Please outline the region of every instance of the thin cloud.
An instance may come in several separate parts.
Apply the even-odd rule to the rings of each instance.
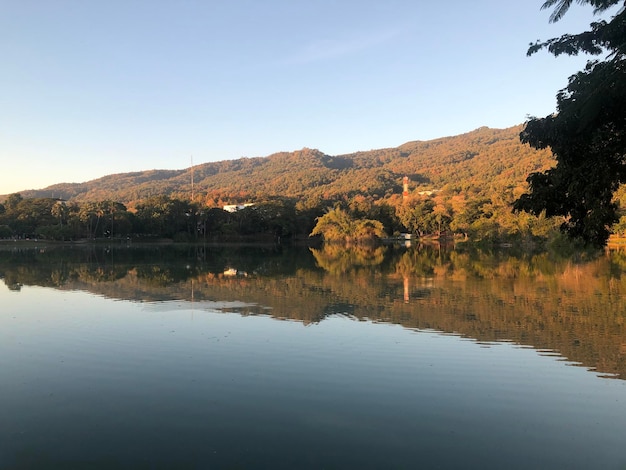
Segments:
[[[401,30],[394,30],[374,34],[362,35],[348,38],[338,39],[319,39],[311,42],[301,49],[301,51],[294,55],[289,62],[294,63],[309,63],[336,59],[352,55],[382,44],[389,42],[401,34]]]

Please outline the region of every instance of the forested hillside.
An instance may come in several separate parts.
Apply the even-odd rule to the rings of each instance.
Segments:
[[[533,150],[519,141],[520,126],[501,130],[484,127],[462,135],[427,141],[408,142],[396,148],[363,151],[345,155],[331,156],[314,149],[277,153],[266,157],[246,158],[201,164],[193,167],[194,200],[212,206],[228,203],[251,201],[277,195],[312,201],[312,205],[319,201],[350,198],[356,195],[377,198],[386,198],[402,192],[402,178],[409,175],[411,192],[446,188],[460,192],[478,194],[506,191],[520,193],[525,186],[525,180],[530,172],[548,168],[552,163],[549,152]],[[192,168],[184,170],[155,170],[111,175],[83,183],[57,184],[44,189],[20,192],[24,198],[51,197],[74,201],[90,201],[113,200],[131,206],[156,194],[189,199],[191,195]]]
[[[441,238],[459,237],[490,242],[549,239],[564,220],[513,212],[513,202],[528,189],[526,178],[530,173],[548,169],[554,163],[549,150],[538,151],[520,143],[519,136],[522,126],[501,130],[484,127],[462,135],[426,141],[409,142],[398,147],[333,156],[311,149],[278,153],[268,156],[201,164],[185,170],[157,170],[111,175],[81,184],[60,184],[36,191],[25,191],[0,198],[0,238],[39,238],[65,240],[128,237],[164,237],[179,240],[234,240],[243,237],[264,237],[269,239],[306,238],[311,234],[319,235],[327,241],[360,242],[403,233]],[[626,233],[626,214],[612,229],[614,233]],[[228,204],[246,204],[246,209],[230,212],[221,209]],[[617,192],[618,203],[626,207],[626,190]]]

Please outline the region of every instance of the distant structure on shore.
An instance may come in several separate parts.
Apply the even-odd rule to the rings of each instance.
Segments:
[[[425,196],[431,196],[434,194],[435,194],[441,190],[435,189],[431,190],[428,190],[420,191],[419,190],[418,195]]]
[[[254,205],[254,203],[244,203],[246,204],[225,205],[221,208],[225,211],[232,213],[233,213],[246,208]]]
[[[409,180],[408,176],[404,176],[403,179],[403,199],[405,200],[408,198],[409,194],[409,190],[408,186],[409,184]],[[437,193],[441,190],[439,189],[430,189],[428,190],[417,191],[419,192],[415,193],[421,196],[431,196]]]

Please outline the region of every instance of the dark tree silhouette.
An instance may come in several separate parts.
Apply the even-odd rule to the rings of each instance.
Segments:
[[[561,54],[574,55],[585,53],[597,56],[605,53],[604,60],[589,60],[584,70],[570,76],[568,86],[557,93],[557,113],[541,118],[533,118],[528,121],[520,135],[522,141],[537,149],[550,148],[557,162],[555,167],[544,172],[532,173],[528,178],[530,192],[521,196],[514,204],[514,209],[526,211],[538,215],[544,211],[547,216],[561,216],[565,219],[561,227],[570,237],[582,239],[586,244],[601,246],[608,240],[611,225],[617,221],[617,206],[613,199],[614,193],[621,184],[626,182],[626,63],[624,54],[626,50],[626,2],[619,0],[581,0],[577,2],[592,5],[597,13],[622,3],[622,7],[609,22],[603,20],[592,23],[589,31],[573,35],[567,35],[529,45],[528,56],[544,48],[557,57]],[[559,21],[571,4],[573,0],[547,0],[542,8],[555,7],[550,21]]]

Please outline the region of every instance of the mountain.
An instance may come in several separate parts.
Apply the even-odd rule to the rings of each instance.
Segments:
[[[176,197],[190,198],[192,171],[196,198],[204,197],[208,201],[240,201],[272,196],[322,199],[326,200],[360,194],[377,198],[389,197],[402,192],[402,178],[406,175],[410,180],[410,190],[437,190],[446,187],[469,193],[480,194],[488,189],[492,193],[500,188],[521,191],[525,186],[525,180],[530,172],[544,170],[553,165],[550,152],[533,150],[519,141],[521,125],[505,129],[492,129],[485,127],[460,135],[425,141],[408,142],[398,147],[357,152],[344,155],[332,156],[315,149],[276,153],[265,157],[245,158],[200,164],[186,170],[154,170],[110,175],[82,183],[60,183],[43,189],[22,191],[22,197],[53,197],[78,201],[116,200],[128,205],[151,196],[165,194]]]

